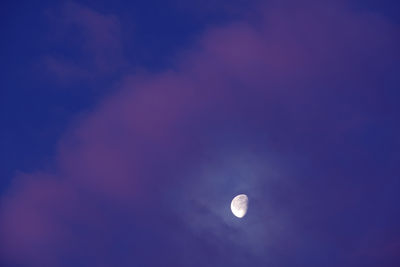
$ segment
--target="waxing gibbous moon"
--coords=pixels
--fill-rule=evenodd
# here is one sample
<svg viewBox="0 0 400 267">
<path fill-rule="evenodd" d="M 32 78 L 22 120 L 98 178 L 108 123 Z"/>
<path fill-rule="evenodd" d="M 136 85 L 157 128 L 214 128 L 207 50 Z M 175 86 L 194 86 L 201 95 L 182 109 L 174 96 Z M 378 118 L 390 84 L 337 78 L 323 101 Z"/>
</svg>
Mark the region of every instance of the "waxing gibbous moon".
<svg viewBox="0 0 400 267">
<path fill-rule="evenodd" d="M 240 194 L 233 198 L 232 202 L 231 203 L 231 210 L 234 215 L 239 218 L 240 218 L 244 217 L 247 212 L 248 206 L 248 199 L 247 195 L 243 194 Z"/>
</svg>

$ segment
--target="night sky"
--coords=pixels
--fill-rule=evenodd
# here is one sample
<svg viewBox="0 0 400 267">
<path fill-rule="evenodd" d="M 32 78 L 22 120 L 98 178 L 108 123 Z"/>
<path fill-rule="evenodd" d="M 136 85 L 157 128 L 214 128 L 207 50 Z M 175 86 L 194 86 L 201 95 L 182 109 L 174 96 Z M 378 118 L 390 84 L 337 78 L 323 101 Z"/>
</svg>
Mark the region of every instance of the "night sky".
<svg viewBox="0 0 400 267">
<path fill-rule="evenodd" d="M 2 1 L 0 5 L 0 234 L 0 266 L 8 267 L 209 266 L 334 267 L 359 266 L 400 267 L 400 5 L 399 1 L 325 0 L 245 0 L 53 1 L 26 1 Z M 248 194 L 249 206 L 246 216 L 241 219 L 235 217 L 229 209 L 232 198 L 241 193 Z"/>
</svg>

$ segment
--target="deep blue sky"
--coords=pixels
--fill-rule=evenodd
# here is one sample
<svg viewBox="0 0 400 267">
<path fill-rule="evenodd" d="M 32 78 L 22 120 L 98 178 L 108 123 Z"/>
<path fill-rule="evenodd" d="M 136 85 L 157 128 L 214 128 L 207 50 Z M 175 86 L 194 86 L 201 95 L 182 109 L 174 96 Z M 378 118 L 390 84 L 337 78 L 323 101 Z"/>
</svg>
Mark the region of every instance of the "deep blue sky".
<svg viewBox="0 0 400 267">
<path fill-rule="evenodd" d="M 53 9 L 60 8 L 63 2 L 45 1 L 34 2 L 26 1 L 19 2 L 5 1 L 2 6 L 1 30 L 6 40 L 2 42 L 1 57 L 1 118 L 2 132 L 1 141 L 2 177 L 0 191 L 3 191 L 16 171 L 32 171 L 46 164 L 54 152 L 55 143 L 67 126 L 70 119 L 80 113 L 91 109 L 107 92 L 107 88 L 92 89 L 90 85 L 63 85 L 47 82 L 34 71 L 34 66 L 45 53 L 57 51 L 73 54 L 77 52 L 68 43 L 60 44 L 53 44 L 49 35 L 53 34 L 51 25 L 52 21 L 46 14 Z M 117 14 L 123 24 L 125 55 L 133 66 L 156 72 L 167 68 L 179 50 L 188 46 L 209 26 L 228 22 L 235 14 L 227 14 L 215 6 L 216 10 L 196 13 L 197 3 L 184 5 L 180 7 L 179 3 L 164 1 L 82 1 L 78 2 L 104 14 Z"/>
<path fill-rule="evenodd" d="M 0 158 L 1 162 L 0 197 L 0 263 L 11 266 L 235 266 L 337 266 L 398 266 L 400 243 L 398 198 L 400 145 L 399 107 L 400 63 L 399 43 L 400 5 L 398 1 L 269 1 L 159 1 L 2 1 L 0 27 L 2 39 L 0 53 Z M 234 195 L 245 190 L 254 206 L 246 220 L 236 222 L 224 208 Z"/>
<path fill-rule="evenodd" d="M 56 49 L 69 50 L 68 43 L 57 48 L 49 41 L 50 27 L 46 11 L 58 6 L 63 2 L 45 1 L 21 1 L 17 2 L 7 1 L 2 3 L 1 30 L 4 37 L 1 52 L 1 123 L 3 129 L 1 133 L 1 157 L 3 164 L 2 171 L 1 192 L 17 170 L 32 171 L 46 163 L 54 152 L 54 145 L 67 126 L 70 119 L 80 112 L 90 109 L 103 95 L 105 90 L 88 90 L 86 86 L 74 84 L 74 88 L 82 86 L 82 90 L 65 87 L 60 90 L 53 84 L 44 82 L 33 73 L 32 69 L 35 62 L 49 50 Z M 123 22 L 127 49 L 126 54 L 132 64 L 150 71 L 158 71 L 167 67 L 179 49 L 189 46 L 201 32 L 211 25 L 227 23 L 238 14 L 226 12 L 217 4 L 197 13 L 199 3 L 185 4 L 167 1 L 79 1 L 99 12 L 107 14 L 117 14 Z M 356 9 L 364 9 L 374 11 L 398 24 L 400 4 L 394 0 L 370 1 L 351 1 L 352 6 Z M 237 1 L 230 5 L 245 9 L 252 5 Z"/>
</svg>

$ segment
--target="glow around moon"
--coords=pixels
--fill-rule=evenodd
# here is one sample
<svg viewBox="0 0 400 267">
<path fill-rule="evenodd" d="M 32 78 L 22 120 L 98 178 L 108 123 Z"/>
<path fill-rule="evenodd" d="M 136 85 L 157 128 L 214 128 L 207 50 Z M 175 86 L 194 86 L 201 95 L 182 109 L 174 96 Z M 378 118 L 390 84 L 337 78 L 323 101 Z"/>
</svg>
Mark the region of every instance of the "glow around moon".
<svg viewBox="0 0 400 267">
<path fill-rule="evenodd" d="M 231 210 L 234 215 L 239 218 L 240 218 L 244 217 L 247 212 L 248 206 L 248 199 L 247 195 L 243 194 L 240 194 L 233 198 L 232 202 L 231 203 Z"/>
</svg>

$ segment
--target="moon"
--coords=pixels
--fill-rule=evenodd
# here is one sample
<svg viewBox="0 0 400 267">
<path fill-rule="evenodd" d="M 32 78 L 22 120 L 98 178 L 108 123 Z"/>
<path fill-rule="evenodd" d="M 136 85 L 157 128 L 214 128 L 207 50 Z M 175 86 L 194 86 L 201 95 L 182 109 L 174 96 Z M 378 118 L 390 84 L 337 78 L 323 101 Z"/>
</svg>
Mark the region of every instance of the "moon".
<svg viewBox="0 0 400 267">
<path fill-rule="evenodd" d="M 239 218 L 241 218 L 245 216 L 247 212 L 248 206 L 248 199 L 247 195 L 243 194 L 240 194 L 233 198 L 233 199 L 231 203 L 231 210 L 234 215 Z"/>
</svg>

